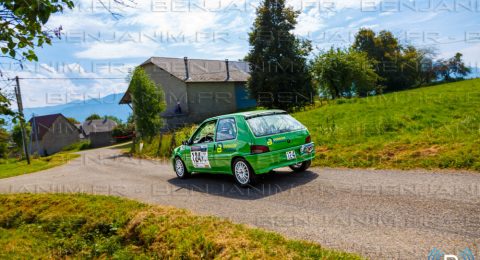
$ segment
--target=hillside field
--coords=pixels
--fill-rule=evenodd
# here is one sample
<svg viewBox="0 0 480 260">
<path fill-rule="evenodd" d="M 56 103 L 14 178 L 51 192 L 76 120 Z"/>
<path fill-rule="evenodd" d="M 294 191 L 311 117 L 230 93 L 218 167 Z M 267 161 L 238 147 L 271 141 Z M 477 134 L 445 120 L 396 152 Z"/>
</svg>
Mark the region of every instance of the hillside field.
<svg viewBox="0 0 480 260">
<path fill-rule="evenodd" d="M 467 169 L 480 171 L 480 79 L 475 79 L 387 94 L 380 96 L 337 100 L 321 107 L 303 112 L 295 113 L 294 117 L 308 127 L 317 146 L 317 156 L 313 165 L 332 167 L 389 168 L 411 169 L 416 168 L 444 168 Z"/>
<path fill-rule="evenodd" d="M 388 168 L 411 169 L 419 168 L 434 169 L 442 168 L 455 169 L 464 169 L 480 171 L 480 79 L 469 80 L 420 88 L 411 90 L 364 98 L 341 99 L 327 102 L 305 111 L 291 114 L 308 128 L 315 143 L 317 155 L 313 163 L 313 166 L 360 168 Z M 136 153 L 137 156 L 147 158 L 168 157 L 171 149 L 171 134 L 163 135 L 161 145 L 158 136 L 150 143 L 146 142 L 142 153 Z M 186 140 L 195 131 L 195 125 L 181 129 L 176 132 L 175 144 L 180 145 L 182 140 Z"/>
<path fill-rule="evenodd" d="M 287 239 L 277 234 L 236 224 L 215 217 L 197 216 L 187 211 L 170 207 L 153 206 L 119 198 L 102 196 L 47 194 L 42 195 L 26 194 L 16 194 L 14 195 L 0 195 L 0 259 L 7 259 L 218 259 L 361 259 L 359 256 L 323 248 L 319 245 L 309 242 Z"/>
</svg>

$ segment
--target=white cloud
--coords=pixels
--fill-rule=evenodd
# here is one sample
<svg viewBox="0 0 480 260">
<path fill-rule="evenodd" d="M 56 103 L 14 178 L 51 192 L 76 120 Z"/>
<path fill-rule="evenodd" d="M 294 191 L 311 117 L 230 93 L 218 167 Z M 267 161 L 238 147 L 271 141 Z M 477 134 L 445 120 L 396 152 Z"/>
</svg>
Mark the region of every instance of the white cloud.
<svg viewBox="0 0 480 260">
<path fill-rule="evenodd" d="M 358 28 L 364 26 L 366 26 L 366 23 L 372 21 L 376 19 L 373 17 L 366 17 L 361 19 L 360 19 L 349 24 L 348 27 L 351 28 Z"/>
<path fill-rule="evenodd" d="M 299 35 L 303 36 L 307 35 L 324 28 L 325 27 L 323 19 L 318 11 L 319 10 L 312 10 L 307 13 L 301 13 L 298 18 L 298 22 L 294 32 L 295 33 Z"/>
<path fill-rule="evenodd" d="M 161 46 L 151 43 L 128 42 L 114 43 L 106 43 L 100 42 L 98 43 L 94 43 L 88 46 L 85 50 L 77 52 L 75 56 L 79 58 L 94 59 L 118 59 L 123 58 L 146 57 L 150 57 L 154 52 L 162 49 Z"/>
</svg>

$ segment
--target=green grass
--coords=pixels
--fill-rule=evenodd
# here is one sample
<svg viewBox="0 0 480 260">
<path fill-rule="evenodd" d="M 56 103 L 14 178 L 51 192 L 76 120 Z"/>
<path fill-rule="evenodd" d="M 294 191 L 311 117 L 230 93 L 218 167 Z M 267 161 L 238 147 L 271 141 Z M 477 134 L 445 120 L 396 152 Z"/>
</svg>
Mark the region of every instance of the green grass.
<svg viewBox="0 0 480 260">
<path fill-rule="evenodd" d="M 35 155 L 31 155 L 31 163 L 32 164 L 28 165 L 25 159 L 10 158 L 4 159 L 0 159 L 0 178 L 6 178 L 15 176 L 25 174 L 31 173 L 51 168 L 62 165 L 80 156 L 80 155 L 73 153 L 83 150 L 90 149 L 90 141 L 81 141 L 72 144 L 63 148 L 61 152 L 51 155 L 52 156 L 40 157 Z"/>
<path fill-rule="evenodd" d="M 87 141 L 80 141 L 69 145 L 63 148 L 62 151 L 69 151 L 71 152 L 85 150 L 90 148 L 91 146 L 91 145 L 90 141 L 86 140 Z"/>
<path fill-rule="evenodd" d="M 292 114 L 310 130 L 313 141 L 317 144 L 316 151 L 317 155 L 313 163 L 314 166 L 360 168 L 374 168 L 383 169 L 388 168 L 411 169 L 417 168 L 436 169 L 440 168 L 455 169 L 464 169 L 480 171 L 480 79 L 469 80 L 438 85 L 366 98 L 341 99 L 327 102 L 317 102 L 315 108 L 310 107 L 305 111 Z M 136 156 L 147 158 L 168 157 L 170 152 L 171 135 L 163 136 L 162 143 L 159 150 L 159 137 L 153 138 L 151 142 L 145 142 L 143 153 L 136 152 Z M 175 142 L 177 146 L 192 133 L 195 126 L 180 129 L 176 134 Z"/>
<path fill-rule="evenodd" d="M 317 156 L 314 162 L 317 166 L 340 167 L 395 168 L 407 169 L 418 168 L 447 168 L 480 170 L 480 79 L 464 81 L 421 88 L 379 96 L 366 98 L 342 99 L 312 110 L 293 114 L 296 118 L 308 127 L 317 146 Z"/>
<path fill-rule="evenodd" d="M 54 167 L 64 164 L 71 160 L 80 156 L 80 155 L 67 152 L 62 152 L 46 157 L 31 157 L 31 165 L 28 165 L 26 160 L 19 160 L 15 158 L 4 159 L 0 159 L 0 179 L 19 175 L 26 174 L 48 169 Z"/>
<path fill-rule="evenodd" d="M 144 145 L 142 150 L 140 153 L 139 144 L 137 142 L 134 155 L 137 157 L 149 159 L 160 158 L 165 158 L 170 157 L 172 149 L 173 148 L 181 145 L 182 141 L 186 140 L 192 135 L 196 128 L 193 124 L 192 126 L 185 127 L 176 131 L 174 140 L 172 140 L 173 136 L 172 134 L 166 134 L 158 135 L 154 137 L 150 140 L 144 140 Z M 128 151 L 131 152 L 131 149 Z"/>
<path fill-rule="evenodd" d="M 0 259 L 100 258 L 125 259 L 229 259 L 233 258 L 254 259 L 361 259 L 357 256 L 323 248 L 315 243 L 287 239 L 277 234 L 236 224 L 213 217 L 197 216 L 186 211 L 169 207 L 151 206 L 128 200 L 104 196 L 51 194 L 47 195 L 17 194 L 15 195 L 0 195 Z"/>
</svg>

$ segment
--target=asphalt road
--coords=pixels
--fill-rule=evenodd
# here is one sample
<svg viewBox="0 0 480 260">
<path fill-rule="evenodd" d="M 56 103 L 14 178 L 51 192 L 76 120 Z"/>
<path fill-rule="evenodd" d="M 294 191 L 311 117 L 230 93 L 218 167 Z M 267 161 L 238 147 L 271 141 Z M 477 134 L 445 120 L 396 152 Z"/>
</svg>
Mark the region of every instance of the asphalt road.
<svg viewBox="0 0 480 260">
<path fill-rule="evenodd" d="M 281 169 L 277 173 L 264 176 L 255 187 L 247 189 L 237 188 L 230 176 L 199 174 L 187 180 L 178 180 L 169 165 L 163 162 L 133 159 L 120 154 L 120 150 L 113 148 L 104 148 L 82 152 L 82 156 L 66 165 L 40 172 L 0 180 L 0 193 L 33 192 L 82 192 L 96 194 L 105 194 L 126 197 L 150 203 L 186 208 L 198 214 L 213 215 L 230 219 L 235 222 L 263 228 L 281 233 L 289 237 L 315 241 L 327 247 L 358 253 L 373 259 L 426 259 L 430 251 L 435 248 L 447 254 L 459 255 L 465 248 L 469 248 L 476 257 L 480 259 L 480 174 L 465 172 L 436 172 L 432 171 L 364 170 L 314 168 L 302 173 L 292 173 L 287 169 Z"/>
</svg>

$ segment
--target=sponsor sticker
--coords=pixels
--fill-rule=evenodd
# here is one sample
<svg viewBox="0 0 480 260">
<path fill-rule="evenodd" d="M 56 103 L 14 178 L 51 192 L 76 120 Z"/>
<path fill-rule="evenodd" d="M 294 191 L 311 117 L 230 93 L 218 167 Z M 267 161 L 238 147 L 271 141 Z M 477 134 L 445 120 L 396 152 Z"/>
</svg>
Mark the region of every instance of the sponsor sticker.
<svg viewBox="0 0 480 260">
<path fill-rule="evenodd" d="M 281 136 L 283 137 L 278 137 L 271 139 L 273 138 L 267 138 L 267 145 L 270 146 L 274 144 L 274 143 L 278 143 L 289 142 L 285 136 Z"/>
<path fill-rule="evenodd" d="M 272 138 L 268 138 L 267 141 L 267 145 L 270 146 L 273 144 L 273 139 Z"/>
</svg>

